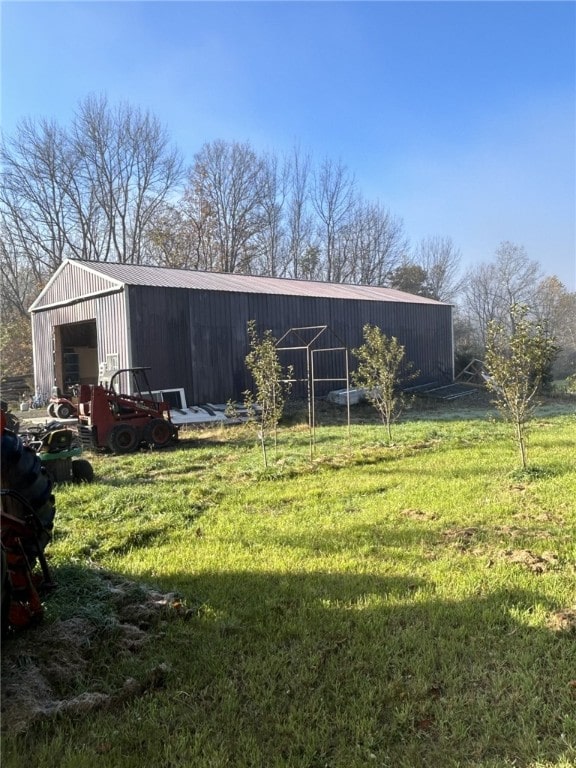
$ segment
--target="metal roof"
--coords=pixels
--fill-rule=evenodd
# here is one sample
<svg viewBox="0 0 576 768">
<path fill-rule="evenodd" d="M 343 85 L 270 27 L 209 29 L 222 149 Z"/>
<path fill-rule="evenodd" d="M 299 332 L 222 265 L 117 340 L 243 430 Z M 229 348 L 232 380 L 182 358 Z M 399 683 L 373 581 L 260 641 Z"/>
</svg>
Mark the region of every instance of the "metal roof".
<svg viewBox="0 0 576 768">
<path fill-rule="evenodd" d="M 160 287 L 231 292 L 346 299 L 441 305 L 442 302 L 390 288 L 371 286 L 299 280 L 294 279 L 207 272 L 159 267 L 102 262 L 91 262 L 70 260 L 71 263 L 105 276 L 121 284 Z"/>
</svg>

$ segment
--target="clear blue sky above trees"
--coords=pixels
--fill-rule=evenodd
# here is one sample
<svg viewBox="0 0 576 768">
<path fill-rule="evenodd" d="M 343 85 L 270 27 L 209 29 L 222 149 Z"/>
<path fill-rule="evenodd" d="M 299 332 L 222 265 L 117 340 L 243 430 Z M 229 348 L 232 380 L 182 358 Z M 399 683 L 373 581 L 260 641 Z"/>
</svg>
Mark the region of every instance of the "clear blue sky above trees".
<svg viewBox="0 0 576 768">
<path fill-rule="evenodd" d="M 164 124 L 189 164 L 204 142 L 216 140 L 249 141 L 255 149 L 279 154 L 297 145 L 319 159 L 341 160 L 356 176 L 359 188 L 369 200 L 378 200 L 404 221 L 406 232 L 413 242 L 430 235 L 450 236 L 462 252 L 464 265 L 490 260 L 503 239 L 525 246 L 529 258 L 539 261 L 547 274 L 556 274 L 570 290 L 576 289 L 576 6 L 573 2 L 80 2 L 2 2 L 2 127 L 10 135 L 23 117 L 52 117 L 66 125 L 81 99 L 90 93 L 105 93 L 113 103 L 122 100 L 152 111 Z"/>
</svg>

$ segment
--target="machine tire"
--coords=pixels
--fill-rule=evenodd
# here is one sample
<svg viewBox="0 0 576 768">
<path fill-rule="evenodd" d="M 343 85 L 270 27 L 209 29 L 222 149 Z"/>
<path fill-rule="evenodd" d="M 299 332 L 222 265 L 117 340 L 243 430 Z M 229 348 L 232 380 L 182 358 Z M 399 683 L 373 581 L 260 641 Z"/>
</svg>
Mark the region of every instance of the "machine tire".
<svg viewBox="0 0 576 768">
<path fill-rule="evenodd" d="M 138 439 L 136 430 L 130 424 L 120 424 L 113 427 L 107 439 L 107 446 L 114 454 L 123 454 L 133 452 L 138 447 Z"/>
<path fill-rule="evenodd" d="M 84 482 L 88 483 L 93 481 L 94 477 L 94 471 L 90 462 L 84 459 L 77 459 L 72 461 L 72 477 L 75 482 Z"/>
<path fill-rule="evenodd" d="M 71 417 L 73 413 L 73 411 L 69 404 L 65 403 L 59 403 L 56 408 L 56 414 L 57 418 L 62 419 L 67 419 Z"/>
<path fill-rule="evenodd" d="M 151 420 L 149 424 L 145 427 L 144 438 L 145 442 L 155 448 L 161 448 L 165 446 L 171 441 L 173 434 L 173 430 L 171 424 L 163 419 L 157 418 Z"/>
<path fill-rule="evenodd" d="M 56 418 L 56 404 L 54 403 L 50 403 L 47 407 L 47 411 L 49 416 L 52 418 Z"/>
</svg>

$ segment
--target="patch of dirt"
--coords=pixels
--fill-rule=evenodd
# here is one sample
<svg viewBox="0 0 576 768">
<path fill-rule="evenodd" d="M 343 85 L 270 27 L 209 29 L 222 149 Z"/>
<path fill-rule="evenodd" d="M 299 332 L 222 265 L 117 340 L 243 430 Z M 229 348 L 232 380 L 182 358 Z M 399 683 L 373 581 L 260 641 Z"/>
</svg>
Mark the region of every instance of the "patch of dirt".
<svg viewBox="0 0 576 768">
<path fill-rule="evenodd" d="M 21 734 L 37 721 L 68 713 L 84 715 L 93 710 L 112 708 L 151 689 L 162 687 L 169 671 L 167 665 L 162 664 L 143 673 L 140 679 L 127 678 L 119 689 L 112 692 L 88 691 L 67 695 L 61 692 L 73 689 L 77 680 L 86 676 L 90 665 L 91 647 L 97 643 L 102 627 L 87 618 L 73 617 L 21 631 L 5 640 L 2 645 L 1 674 L 2 683 L 1 698 L 2 731 Z M 127 581 L 115 580 L 107 575 L 102 577 L 105 596 L 114 609 L 105 631 L 119 653 L 135 654 L 154 637 L 161 622 L 173 617 L 186 615 L 188 612 L 174 593 L 164 594 Z"/>
<path fill-rule="evenodd" d="M 426 512 L 422 510 L 418 509 L 405 509 L 401 511 L 401 514 L 411 519 L 418 520 L 433 520 L 437 519 L 438 515 L 434 513 Z"/>
<path fill-rule="evenodd" d="M 506 525 L 502 526 L 496 526 L 494 530 L 499 533 L 511 538 L 525 537 L 528 536 L 535 539 L 545 539 L 556 538 L 555 535 L 548 530 L 533 530 L 511 525 Z"/>
<path fill-rule="evenodd" d="M 510 562 L 519 564 L 527 568 L 535 574 L 543 573 L 556 568 L 558 565 L 558 557 L 553 553 L 549 552 L 545 552 L 539 555 L 525 549 L 517 550 L 506 550 L 500 555 Z"/>
<path fill-rule="evenodd" d="M 554 553 L 548 552 L 537 555 L 526 549 L 507 549 L 495 555 L 506 559 L 511 562 L 526 566 L 535 573 L 540 573 L 558 567 L 558 558 Z M 475 527 L 448 529 L 442 533 L 442 542 L 457 549 L 458 551 L 480 555 L 486 553 L 486 546 L 478 542 L 478 536 L 483 533 L 483 529 Z M 532 530 L 518 526 L 505 525 L 495 527 L 494 531 L 511 540 L 519 538 L 546 539 L 554 538 L 548 530 Z M 493 548 L 489 546 L 488 551 L 493 554 Z"/>
<path fill-rule="evenodd" d="M 521 520 L 527 520 L 531 522 L 540 522 L 554 525 L 558 527 L 563 527 L 565 523 L 564 517 L 556 512 L 553 513 L 548 511 L 538 512 L 533 512 L 532 510 L 528 512 L 522 512 L 515 515 L 515 518 Z"/>
<path fill-rule="evenodd" d="M 466 551 L 470 549 L 477 534 L 479 533 L 480 529 L 475 527 L 467 527 L 469 528 L 450 529 L 443 532 L 442 539 L 447 543 L 457 548 L 461 551 Z"/>
<path fill-rule="evenodd" d="M 576 608 L 572 609 L 566 609 L 554 612 L 549 616 L 548 623 L 548 627 L 554 631 L 561 632 L 576 632 Z"/>
</svg>

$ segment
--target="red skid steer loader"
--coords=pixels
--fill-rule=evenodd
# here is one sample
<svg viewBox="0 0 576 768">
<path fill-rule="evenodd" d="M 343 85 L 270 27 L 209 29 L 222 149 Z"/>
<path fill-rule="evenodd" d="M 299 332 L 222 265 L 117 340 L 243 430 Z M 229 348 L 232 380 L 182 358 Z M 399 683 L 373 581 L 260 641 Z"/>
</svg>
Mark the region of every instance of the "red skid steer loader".
<svg viewBox="0 0 576 768">
<path fill-rule="evenodd" d="M 149 368 L 137 367 L 117 370 L 111 377 L 109 382 L 96 385 L 81 385 L 79 389 L 78 416 L 78 431 L 84 448 L 90 450 L 108 450 L 116 454 L 132 453 L 142 446 L 162 448 L 178 440 L 178 430 L 171 420 L 169 403 L 156 401 L 151 393 L 146 372 Z M 130 376 L 132 395 L 121 394 L 118 390 L 122 375 Z"/>
</svg>

